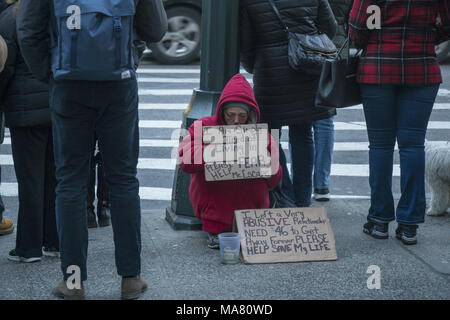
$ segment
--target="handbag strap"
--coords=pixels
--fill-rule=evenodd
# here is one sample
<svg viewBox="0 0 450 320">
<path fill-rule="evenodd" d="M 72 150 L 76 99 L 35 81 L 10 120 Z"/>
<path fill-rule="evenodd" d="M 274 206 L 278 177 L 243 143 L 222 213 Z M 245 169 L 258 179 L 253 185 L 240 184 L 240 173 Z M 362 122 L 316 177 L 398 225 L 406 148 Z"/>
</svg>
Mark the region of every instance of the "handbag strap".
<svg viewBox="0 0 450 320">
<path fill-rule="evenodd" d="M 268 0 L 268 1 L 276 15 L 281 23 L 285 30 L 285 32 L 289 32 L 289 29 L 282 19 L 280 13 L 278 9 L 273 1 L 274 0 Z"/>
<path fill-rule="evenodd" d="M 351 42 L 349 30 L 347 33 L 347 36 L 344 42 L 340 48 L 339 49 L 337 53 L 336 57 L 340 57 L 341 55 L 342 50 L 347 46 L 347 61 L 350 57 L 350 46 Z M 355 55 L 360 55 L 363 51 L 363 49 L 358 49 Z"/>
</svg>

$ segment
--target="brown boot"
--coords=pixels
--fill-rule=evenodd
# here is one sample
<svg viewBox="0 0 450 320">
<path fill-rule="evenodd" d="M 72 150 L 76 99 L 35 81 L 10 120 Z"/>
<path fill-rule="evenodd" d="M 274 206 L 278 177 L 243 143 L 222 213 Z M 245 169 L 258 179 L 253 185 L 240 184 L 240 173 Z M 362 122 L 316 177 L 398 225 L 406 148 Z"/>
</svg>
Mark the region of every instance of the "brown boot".
<svg viewBox="0 0 450 320">
<path fill-rule="evenodd" d="M 14 225 L 12 220 L 8 218 L 3 218 L 0 222 L 0 235 L 5 235 L 10 234 L 12 233 L 14 229 Z"/>
<path fill-rule="evenodd" d="M 141 295 L 141 294 L 147 290 L 147 283 L 138 276 L 134 277 L 122 277 L 122 284 L 121 295 L 122 293 L 121 299 L 123 300 L 127 300 L 138 299 Z"/>
<path fill-rule="evenodd" d="M 83 284 L 81 284 L 81 289 L 69 289 L 67 286 L 66 281 L 62 280 L 61 280 L 54 289 L 53 291 L 53 295 L 59 298 L 61 298 L 67 300 L 84 300 L 85 298 L 85 294 Z"/>
</svg>

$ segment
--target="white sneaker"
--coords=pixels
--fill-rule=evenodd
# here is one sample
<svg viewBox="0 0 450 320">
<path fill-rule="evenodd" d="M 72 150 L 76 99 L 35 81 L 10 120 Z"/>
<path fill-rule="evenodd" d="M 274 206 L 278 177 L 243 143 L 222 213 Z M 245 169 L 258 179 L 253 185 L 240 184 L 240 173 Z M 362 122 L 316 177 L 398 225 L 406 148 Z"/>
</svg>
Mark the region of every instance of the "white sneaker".
<svg viewBox="0 0 450 320">
<path fill-rule="evenodd" d="M 42 247 L 42 254 L 47 257 L 60 257 L 59 251 L 56 248 L 52 247 L 50 248 L 46 247 Z"/>
<path fill-rule="evenodd" d="M 317 201 L 329 201 L 331 197 L 328 189 L 314 189 L 314 191 L 313 198 Z"/>
</svg>

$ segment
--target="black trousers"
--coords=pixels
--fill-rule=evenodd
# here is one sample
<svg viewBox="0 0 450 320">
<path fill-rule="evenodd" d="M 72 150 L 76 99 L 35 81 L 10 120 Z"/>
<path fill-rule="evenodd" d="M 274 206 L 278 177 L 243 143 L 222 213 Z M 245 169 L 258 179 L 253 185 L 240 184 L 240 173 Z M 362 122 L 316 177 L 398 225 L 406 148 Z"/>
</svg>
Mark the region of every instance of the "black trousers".
<svg viewBox="0 0 450 320">
<path fill-rule="evenodd" d="M 55 191 L 56 185 L 52 130 L 51 126 L 38 126 L 34 127 L 10 128 L 11 138 L 11 144 L 15 171 L 18 183 L 19 197 L 19 207 L 16 243 L 16 253 L 26 258 L 33 257 L 40 257 L 42 253 L 42 246 L 59 248 L 56 224 L 55 205 Z"/>
<path fill-rule="evenodd" d="M 5 209 L 3 201 L 1 195 L 0 196 L 0 223 L 3 219 L 3 213 Z M 0 168 L 0 184 L 1 182 L 1 166 Z"/>
</svg>

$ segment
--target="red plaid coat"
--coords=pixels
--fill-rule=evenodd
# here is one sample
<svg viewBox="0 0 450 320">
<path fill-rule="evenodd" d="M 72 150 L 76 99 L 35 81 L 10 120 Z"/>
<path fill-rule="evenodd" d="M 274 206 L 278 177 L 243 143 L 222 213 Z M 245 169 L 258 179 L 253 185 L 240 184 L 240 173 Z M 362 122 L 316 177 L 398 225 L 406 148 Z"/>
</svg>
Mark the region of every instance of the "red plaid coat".
<svg viewBox="0 0 450 320">
<path fill-rule="evenodd" d="M 441 83 L 442 79 L 440 69 L 437 62 L 434 48 L 437 43 L 450 38 L 450 0 L 354 0 L 349 20 L 350 37 L 358 48 L 364 48 L 365 50 L 360 60 L 358 71 L 358 82 L 368 84 L 389 84 L 412 85 L 423 85 Z M 366 21 L 372 15 L 367 13 L 368 5 L 377 5 L 381 10 L 381 29 L 375 29 L 369 30 Z M 438 13 L 441 21 L 437 20 Z"/>
</svg>

